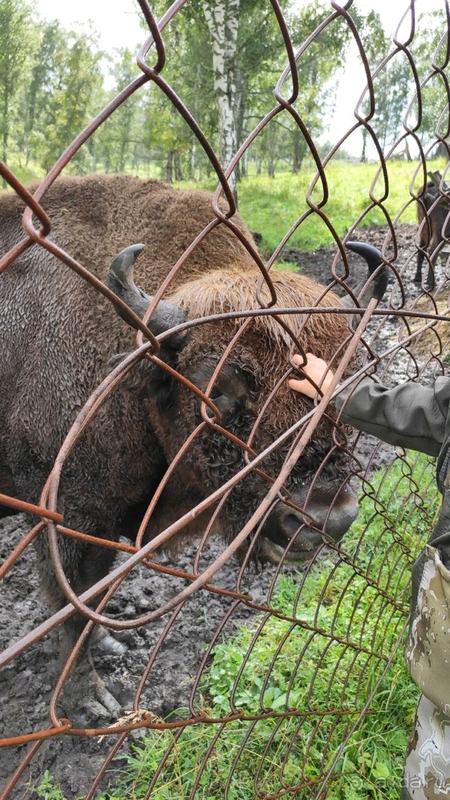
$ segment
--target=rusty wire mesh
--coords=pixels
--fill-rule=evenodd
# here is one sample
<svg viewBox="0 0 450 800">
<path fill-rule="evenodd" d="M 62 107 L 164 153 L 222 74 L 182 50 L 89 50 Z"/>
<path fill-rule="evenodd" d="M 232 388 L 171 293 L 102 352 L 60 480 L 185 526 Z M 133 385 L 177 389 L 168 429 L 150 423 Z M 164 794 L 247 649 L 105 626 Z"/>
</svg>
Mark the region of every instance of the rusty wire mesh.
<svg viewBox="0 0 450 800">
<path fill-rule="evenodd" d="M 178 0 L 157 24 L 146 0 L 139 0 L 150 33 L 136 60 L 143 74 L 122 91 L 75 140 L 31 195 L 3 163 L 0 171 L 25 205 L 23 238 L 0 256 L 0 269 L 6 276 L 30 252 L 47 251 L 116 305 L 117 298 L 82 260 L 83 248 L 66 246 L 47 206 L 50 189 L 70 159 L 117 107 L 150 81 L 163 91 L 191 128 L 217 172 L 218 188 L 210 203 L 210 215 L 185 252 L 164 265 L 167 275 L 159 287 L 144 287 L 155 296 L 138 330 L 136 349 L 113 367 L 91 395 L 84 396 L 41 493 L 31 504 L 1 494 L 1 502 L 41 519 L 21 537 L 1 566 L 5 603 L 16 571 L 32 553 L 31 543 L 47 531 L 52 562 L 67 602 L 55 613 L 38 611 L 39 625 L 27 627 L 17 642 L 1 636 L 6 645 L 0 657 L 5 676 L 2 691 L 21 684 L 16 716 L 3 720 L 3 740 L 12 769 L 0 797 L 26 796 L 30 770 L 45 768 L 44 743 L 56 764 L 68 751 L 54 742 L 69 742 L 78 758 L 92 757 L 85 785 L 72 786 L 74 796 L 95 797 L 113 778 L 114 759 L 128 751 L 140 730 L 166 732 L 166 751 L 148 777 L 148 797 L 215 797 L 212 773 L 219 741 L 231 728 L 240 732 L 239 743 L 230 748 L 227 776 L 222 777 L 223 797 L 239 797 L 240 774 L 250 770 L 254 797 L 325 797 L 332 786 L 345 790 L 347 776 L 343 754 L 354 730 L 371 708 L 371 702 L 404 640 L 408 609 L 410 568 L 429 532 L 434 511 L 421 497 L 434 480 L 433 464 L 387 447 L 361 434 L 351 435 L 329 411 L 328 400 L 335 387 L 302 414 L 286 388 L 293 351 L 304 352 L 308 328 L 319 317 L 325 330 L 331 315 L 345 323 L 338 342 L 327 341 L 327 356 L 336 371 L 336 383 L 356 370 L 360 375 L 376 372 L 382 381 L 408 378 L 427 380 L 444 373 L 448 339 L 447 262 L 435 260 L 449 242 L 444 234 L 424 256 L 435 277 L 435 287 L 411 286 L 418 248 L 427 251 L 430 211 L 424 201 L 428 159 L 439 143 L 448 151 L 448 28 L 444 29 L 426 75 L 417 74 L 413 53 L 417 16 L 413 5 L 395 34 L 391 51 L 377 68 L 369 64 L 350 9 L 331 2 L 330 15 L 296 53 L 277 0 L 266 0 L 279 24 L 286 48 L 286 68 L 275 85 L 275 105 L 241 146 L 225 170 L 188 109 L 164 78 L 164 30 L 185 3 Z M 60 481 L 66 461 L 132 370 L 146 361 L 173 376 L 186 397 L 196 391 L 196 417 L 137 522 L 137 539 L 132 545 L 70 528 L 71 508 L 60 497 Z M 280 245 L 265 262 L 237 219 L 234 198 L 227 182 L 231 172 L 264 128 L 279 114 L 290 115 L 301 130 L 317 169 L 306 198 L 299 198 L 299 217 L 288 230 L 280 232 Z M 227 229 L 226 247 L 234 247 L 253 282 L 253 295 L 240 313 L 224 305 L 204 322 L 194 319 L 182 324 L 179 330 L 208 331 L 201 341 L 211 343 L 214 363 L 206 382 L 198 389 L 186 374 L 167 363 L 162 343 L 167 334 L 155 338 L 148 326 L 160 300 L 182 286 L 184 265 L 193 252 L 202 252 L 204 275 L 219 266 L 208 253 L 208 242 L 222 227 Z M 326 26 L 348 25 L 366 71 L 367 87 L 346 133 L 322 159 L 303 120 L 297 66 Z M 321 542 L 296 573 L 297 587 L 288 612 L 279 608 L 284 576 L 306 523 L 299 524 L 286 549 L 277 550 L 278 565 L 255 572 L 252 557 L 264 536 L 264 524 L 280 498 L 311 523 L 307 499 L 338 463 L 340 472 L 328 499 L 330 513 L 352 478 L 361 498 L 358 532 L 335 542 L 317 532 Z M 94 621 L 116 631 L 132 631 L 130 651 L 114 675 L 118 695 L 126 684 L 129 714 L 108 724 L 95 725 L 93 707 L 82 725 L 76 713 L 87 685 L 94 694 L 94 687 L 74 664 Z M 330 260 L 327 284 L 309 302 L 280 303 L 275 265 L 290 238 L 313 215 L 321 217 L 337 243 Z M 327 169 L 353 132 L 364 127 L 379 154 L 365 208 L 341 241 L 327 212 L 328 192 Z M 237 465 L 218 485 L 204 486 L 185 508 L 174 508 L 173 520 L 145 543 L 145 533 L 164 488 L 198 443 L 214 436 L 241 452 Z M 243 434 L 224 427 L 211 390 L 225 364 L 239 360 L 255 333 L 278 343 L 275 358 L 267 356 L 266 384 Z M 375 206 L 386 219 L 377 234 L 390 276 L 389 289 L 379 308 L 359 311 L 354 332 L 332 290 L 352 296 L 362 269 L 356 257 L 346 258 L 345 241 L 361 238 L 370 242 L 373 230 L 355 232 Z M 401 138 L 384 154 L 371 124 L 376 98 L 376 79 L 395 57 L 407 60 L 417 85 Z M 61 537 L 75 537 L 121 553 L 115 568 L 78 598 L 64 574 L 58 543 Z M 220 644 L 236 630 L 235 620 L 247 622 L 248 640 L 224 714 L 214 714 L 202 685 L 213 654 L 220 661 Z M 58 674 L 36 688 L 33 669 L 53 659 L 58 639 L 46 636 L 73 614 L 75 605 L 90 623 Z M 188 647 L 193 655 L 188 683 L 180 688 L 180 709 L 167 720 L 161 720 L 166 673 L 165 648 L 170 639 L 180 642 L 180 663 Z M 392 165 L 406 142 L 415 143 L 420 158 L 411 165 L 411 192 L 393 218 L 387 207 Z M 258 504 L 242 513 L 226 543 L 214 550 L 210 535 L 217 520 L 225 529 L 235 491 L 249 477 L 256 482 Z M 328 437 L 328 444 L 308 478 L 310 487 L 300 506 L 290 495 L 289 476 L 314 447 L 314 436 Z M 420 138 L 423 95 L 434 80 L 442 89 L 442 104 L 436 110 L 436 138 L 424 153 Z M 277 644 L 260 679 L 260 706 L 251 708 L 242 699 L 246 684 L 253 680 L 269 624 L 276 624 Z M 160 547 L 209 508 L 209 518 L 199 525 L 201 540 L 184 555 L 166 557 Z M 198 731 L 198 758 L 195 772 L 173 784 L 173 765 L 187 732 Z M 396 242 L 404 211 L 420 202 L 426 212 L 406 254 Z M 194 614 L 207 616 L 218 597 L 220 612 L 204 641 L 196 641 L 196 628 L 183 623 L 184 613 L 195 603 Z M 122 591 L 138 574 L 150 588 L 131 609 L 124 606 Z M 281 667 L 290 674 L 289 690 L 283 698 L 276 695 L 276 674 Z M 94 658 L 107 684 L 115 655 Z M 293 410 L 283 418 L 283 430 L 270 422 L 276 405 L 285 409 L 291 402 Z M 444 172 L 433 206 L 448 198 Z M 296 659 L 286 662 L 283 650 L 290 639 L 295 642 Z M 151 587 L 159 581 L 164 601 L 152 604 Z M 36 597 L 36 582 L 23 587 L 24 603 Z M 145 644 L 133 662 L 133 638 L 140 634 Z M 129 223 L 129 244 L 140 238 L 139 226 Z M 353 612 L 343 611 L 345 593 L 353 596 Z M 394 490 L 383 488 L 400 463 Z M 381 568 L 373 563 L 376 550 L 386 553 Z M 87 602 L 107 590 L 95 611 Z M 37 706 L 47 712 L 36 722 L 30 708 Z M 205 745 L 199 730 L 213 729 Z M 371 531 L 381 519 L 381 529 L 374 540 Z M 374 481 L 374 469 L 383 469 L 381 480 Z M 3 530 L 10 534 L 15 525 L 7 520 Z M 301 684 L 302 674 L 311 674 L 307 686 Z M 413 526 L 414 534 L 405 535 L 406 522 Z M 239 550 L 242 561 L 230 560 Z"/>
</svg>

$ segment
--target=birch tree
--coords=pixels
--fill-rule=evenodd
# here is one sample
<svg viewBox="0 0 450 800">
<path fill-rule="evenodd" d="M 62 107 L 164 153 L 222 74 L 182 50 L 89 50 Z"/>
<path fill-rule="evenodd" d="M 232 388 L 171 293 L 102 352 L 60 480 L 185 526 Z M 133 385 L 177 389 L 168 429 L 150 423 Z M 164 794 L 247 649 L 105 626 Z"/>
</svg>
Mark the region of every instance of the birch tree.
<svg viewBox="0 0 450 800">
<path fill-rule="evenodd" d="M 240 0 L 206 0 L 203 4 L 204 15 L 208 26 L 212 41 L 212 50 L 214 85 L 214 90 L 218 115 L 219 156 L 224 169 L 228 166 L 237 149 L 236 126 L 233 103 L 236 94 L 235 77 L 235 62 L 239 24 L 239 18 Z M 229 181 L 232 191 L 236 194 L 236 182 L 234 172 L 230 177 Z"/>
</svg>

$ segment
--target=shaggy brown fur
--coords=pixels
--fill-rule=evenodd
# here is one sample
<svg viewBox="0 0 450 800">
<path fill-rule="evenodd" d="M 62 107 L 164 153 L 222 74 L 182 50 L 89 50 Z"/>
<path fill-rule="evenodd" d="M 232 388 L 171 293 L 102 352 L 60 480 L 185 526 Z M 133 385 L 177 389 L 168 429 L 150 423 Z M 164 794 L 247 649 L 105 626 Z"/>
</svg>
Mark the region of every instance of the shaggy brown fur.
<svg viewBox="0 0 450 800">
<path fill-rule="evenodd" d="M 212 194 L 201 190 L 179 190 L 155 180 L 143 181 L 136 177 L 125 175 L 92 175 L 80 177 L 65 177 L 58 179 L 45 195 L 42 204 L 52 222 L 51 239 L 103 280 L 114 256 L 125 247 L 136 242 L 144 242 L 145 248 L 139 260 L 139 281 L 150 292 L 154 292 L 159 286 L 169 270 L 195 238 L 215 217 L 212 206 Z M 252 267 L 254 263 L 244 247 L 226 225 L 222 224 L 215 228 L 191 255 L 173 283 L 174 288 L 188 278 L 203 273 L 205 267 L 226 268 L 238 263 L 241 269 Z M 2 255 L 8 242 L 4 238 L 5 226 L 16 226 L 24 207 L 23 201 L 13 192 L 0 194 L 0 218 L 2 222 L 0 240 Z M 238 214 L 233 217 L 233 223 L 253 242 L 251 235 Z"/>
<path fill-rule="evenodd" d="M 0 477 L 7 492 L 36 503 L 58 450 L 80 408 L 103 377 L 110 359 L 134 347 L 135 333 L 117 315 L 112 305 L 75 273 L 41 248 L 33 246 L 0 277 L 0 386 Z M 97 412 L 65 465 L 57 503 L 68 527 L 111 539 L 132 533 L 172 459 L 201 418 L 199 401 L 194 394 L 153 365 L 142 363 Z M 52 220 L 52 239 L 103 280 L 116 252 L 140 240 L 146 246 L 136 266 L 136 283 L 152 294 L 191 241 L 214 217 L 209 193 L 194 191 L 181 192 L 157 182 L 122 176 L 94 176 L 59 180 L 43 203 Z M 255 319 L 234 348 L 217 382 L 218 402 L 223 412 L 221 424 L 245 442 L 270 390 L 287 369 L 288 336 L 270 316 Z M 236 309 L 256 308 L 259 274 L 245 248 L 224 224 L 213 230 L 189 260 L 171 288 L 172 301 L 183 306 L 191 317 Z M 346 484 L 347 456 L 333 448 L 331 423 L 324 421 L 285 486 L 299 507 L 306 501 L 318 527 L 325 525 L 338 538 L 355 517 L 355 499 Z M 204 431 L 189 449 L 157 507 L 148 532 L 152 536 L 231 477 L 244 465 L 243 450 L 219 432 Z M 174 368 L 205 390 L 218 361 L 240 321 L 199 325 L 187 338 L 184 346 L 165 355 Z M 76 592 L 81 592 L 109 571 L 113 553 L 63 537 L 60 544 L 65 571 Z M 347 316 L 312 316 L 303 329 L 300 315 L 288 320 L 306 348 L 328 359 L 349 334 Z M 263 415 L 253 446 L 260 451 L 311 407 L 310 403 L 283 385 Z M 235 488 L 221 515 L 221 531 L 230 540 L 244 525 L 267 492 L 268 484 L 253 472 Z M 279 307 L 312 306 L 324 289 L 304 276 L 273 272 Z M 20 216 L 23 204 L 13 194 L 0 195 L 0 250 L 2 254 L 23 237 Z M 261 535 L 284 546 L 304 519 L 280 503 Z M 37 548 L 43 585 L 56 608 L 65 602 L 50 565 L 44 539 L 38 539 Z M 320 534 L 304 526 L 292 549 L 300 555 L 322 542 Z M 287 445 L 272 454 L 263 467 L 276 477 L 287 453 Z M 329 293 L 320 304 L 335 306 L 339 300 Z M 251 241 L 252 237 L 238 216 L 233 220 Z M 314 475 L 331 449 L 331 455 L 316 481 Z"/>
<path fill-rule="evenodd" d="M 205 317 L 215 314 L 233 311 L 243 311 L 262 307 L 257 299 L 261 272 L 254 267 L 245 272 L 237 267 L 226 270 L 214 270 L 198 278 L 191 280 L 170 296 L 170 301 L 186 310 L 190 318 Z M 307 335 L 304 330 L 305 324 L 305 315 L 294 314 L 282 316 L 283 321 L 291 328 L 296 338 L 304 339 L 306 346 L 315 352 L 319 349 L 330 357 L 335 349 L 335 342 L 340 341 L 348 334 L 348 318 L 343 315 L 310 315 L 307 324 Z M 333 292 L 328 292 L 322 297 L 323 288 L 310 278 L 287 271 L 282 272 L 272 271 L 271 278 L 278 299 L 275 308 L 290 308 L 313 307 L 321 296 L 320 306 L 330 308 L 343 305 L 340 300 Z M 258 330 L 263 331 L 279 346 L 292 344 L 292 339 L 283 327 L 271 315 L 255 317 L 253 324 Z M 264 281 L 260 294 L 263 302 L 267 304 L 270 300 L 269 289 Z M 237 324 L 242 324 L 246 320 L 242 318 Z"/>
<path fill-rule="evenodd" d="M 269 393 L 287 371 L 289 350 L 292 345 L 291 337 L 272 316 L 255 317 L 230 354 L 228 361 L 238 364 L 253 376 L 260 391 L 259 396 L 248 406 L 257 417 Z M 191 319 L 234 310 L 239 311 L 259 307 L 256 297 L 260 273 L 255 270 L 242 273 L 234 270 L 213 271 L 180 287 L 170 298 L 172 302 L 184 308 Z M 315 314 L 306 316 L 295 314 L 284 318 L 306 352 L 318 353 L 329 363 L 338 348 L 349 336 L 348 315 Z M 203 325 L 191 332 L 189 341 L 179 354 L 177 367 L 183 375 L 192 378 L 193 365 L 197 376 L 197 365 L 208 359 L 215 364 L 246 318 Z M 275 397 L 261 421 L 254 441 L 256 450 L 261 451 L 311 408 L 311 402 L 303 396 L 289 390 L 287 383 L 280 386 Z M 286 272 L 273 272 L 272 278 L 278 299 L 276 307 L 285 308 L 312 307 L 321 296 L 320 304 L 328 308 L 342 305 L 339 298 L 331 292 L 322 297 L 323 288 L 305 276 Z M 303 466 L 308 462 L 317 466 L 329 450 L 332 436 L 332 426 L 324 420 L 317 430 L 313 441 L 307 449 Z M 197 419 L 195 408 L 198 404 L 192 394 L 177 386 L 172 390 L 181 394 L 175 401 L 175 406 L 191 407 L 190 418 Z M 173 431 L 170 437 L 171 448 L 167 455 L 169 459 L 173 458 L 182 442 Z M 279 454 L 275 454 L 270 460 L 276 475 L 281 463 Z M 360 361 L 357 355 L 349 368 L 352 372 Z M 268 291 L 263 289 L 263 297 L 268 297 Z M 331 408 L 328 415 L 334 416 Z"/>
</svg>

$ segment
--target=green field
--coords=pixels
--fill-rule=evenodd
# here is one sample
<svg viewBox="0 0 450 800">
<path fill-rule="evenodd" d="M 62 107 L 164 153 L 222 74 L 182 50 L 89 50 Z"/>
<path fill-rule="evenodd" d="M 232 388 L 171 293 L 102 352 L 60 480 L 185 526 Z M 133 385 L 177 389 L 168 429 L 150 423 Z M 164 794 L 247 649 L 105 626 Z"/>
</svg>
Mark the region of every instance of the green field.
<svg viewBox="0 0 450 800">
<path fill-rule="evenodd" d="M 280 172 L 273 180 L 264 175 L 251 175 L 238 184 L 239 210 L 251 230 L 261 232 L 263 236 L 263 252 L 271 253 L 289 230 L 309 208 L 306 198 L 311 183 L 316 172 L 311 165 L 297 175 L 287 172 Z M 380 207 L 372 207 L 370 192 L 379 203 L 387 194 L 382 173 L 372 188 L 378 169 L 377 164 L 360 164 L 336 159 L 326 169 L 329 198 L 322 208 L 337 236 L 343 236 L 360 216 L 367 211 L 361 225 L 386 224 L 386 215 Z M 415 224 L 416 219 L 415 202 L 411 203 L 410 186 L 418 162 L 393 161 L 388 164 L 388 182 L 389 198 L 383 206 L 392 219 L 401 213 L 400 222 Z M 292 235 L 289 244 L 305 251 L 312 251 L 322 246 L 332 245 L 334 241 L 332 230 L 314 210 Z M 319 182 L 312 195 L 312 202 L 319 205 L 325 196 Z M 442 160 L 428 161 L 427 170 L 441 170 L 446 166 Z M 415 190 L 420 191 L 421 177 L 415 183 Z M 213 181 L 204 186 L 212 190 L 216 187 Z M 186 187 L 194 184 L 183 183 L 178 185 Z"/>
</svg>

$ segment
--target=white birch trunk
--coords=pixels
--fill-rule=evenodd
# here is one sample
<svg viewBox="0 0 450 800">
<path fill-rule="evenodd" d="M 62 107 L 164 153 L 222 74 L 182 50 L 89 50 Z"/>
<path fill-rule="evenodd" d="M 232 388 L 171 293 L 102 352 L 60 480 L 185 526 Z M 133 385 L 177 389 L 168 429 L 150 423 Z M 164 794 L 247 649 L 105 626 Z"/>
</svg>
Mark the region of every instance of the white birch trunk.
<svg viewBox="0 0 450 800">
<path fill-rule="evenodd" d="M 234 111 L 236 90 L 234 78 L 234 61 L 236 53 L 239 16 L 239 8 L 240 0 L 205 0 L 203 7 L 205 16 L 212 40 L 213 56 L 214 88 L 218 113 L 219 137 L 219 157 L 224 169 L 228 166 L 237 149 L 237 141 Z M 230 187 L 234 193 L 236 189 L 234 173 L 229 179 Z"/>
</svg>

